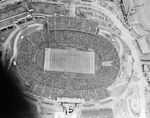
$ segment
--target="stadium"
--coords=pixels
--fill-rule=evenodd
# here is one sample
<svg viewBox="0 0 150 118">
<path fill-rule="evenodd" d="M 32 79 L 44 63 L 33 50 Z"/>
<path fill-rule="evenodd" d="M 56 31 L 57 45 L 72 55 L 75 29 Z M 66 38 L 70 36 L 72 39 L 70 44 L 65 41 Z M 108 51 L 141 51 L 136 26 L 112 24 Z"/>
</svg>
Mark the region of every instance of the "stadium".
<svg viewBox="0 0 150 118">
<path fill-rule="evenodd" d="M 67 115 L 76 109 L 81 109 L 79 108 L 88 109 L 97 108 L 98 115 L 99 114 L 107 115 L 103 112 L 108 112 L 107 116 L 113 117 L 113 110 L 107 106 L 107 103 L 113 104 L 113 101 L 117 100 L 126 88 L 130 77 L 132 74 L 132 64 L 128 61 L 132 59 L 130 50 L 124 41 L 120 39 L 121 32 L 110 18 L 100 10 L 89 5 L 85 2 L 77 3 L 80 1 L 71 4 L 63 0 L 58 1 L 44 2 L 33 0 L 27 0 L 12 7 L 17 12 L 12 12 L 10 7 L 10 11 L 13 17 L 8 18 L 4 16 L 5 20 L 0 21 L 4 25 L 0 25 L 0 34 L 3 40 L 5 40 L 2 45 L 2 52 L 3 50 L 2 59 L 3 63 L 9 70 L 13 72 L 19 82 L 19 87 L 26 99 L 33 102 L 39 109 L 39 114 L 52 114 L 53 117 L 55 113 L 63 112 L 65 111 Z M 102 109 L 100 103 L 108 107 Z M 83 110 L 82 114 L 86 116 L 87 112 Z M 75 9 L 69 5 L 76 4 Z M 91 110 L 88 115 L 96 113 Z M 19 14 L 14 16 L 13 13 Z"/>
<path fill-rule="evenodd" d="M 86 101 L 103 99 L 110 96 L 106 88 L 112 84 L 115 80 L 118 75 L 120 67 L 120 62 L 119 57 L 117 51 L 115 47 L 108 39 L 101 35 L 97 34 L 97 22 L 75 17 L 48 17 L 45 22 L 43 29 L 29 33 L 23 33 L 24 37 L 18 43 L 17 65 L 16 67 L 18 72 L 22 79 L 26 84 L 26 91 L 31 93 L 34 95 L 54 99 L 58 97 L 76 98 L 85 99 Z"/>
</svg>

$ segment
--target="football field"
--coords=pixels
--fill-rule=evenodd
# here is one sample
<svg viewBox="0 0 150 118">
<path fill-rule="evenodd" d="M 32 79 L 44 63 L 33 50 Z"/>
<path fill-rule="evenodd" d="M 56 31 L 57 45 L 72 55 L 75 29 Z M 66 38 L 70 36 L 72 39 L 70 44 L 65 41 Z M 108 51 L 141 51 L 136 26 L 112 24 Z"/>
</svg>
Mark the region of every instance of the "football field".
<svg viewBox="0 0 150 118">
<path fill-rule="evenodd" d="M 46 48 L 45 51 L 44 68 L 45 71 L 57 71 L 68 72 L 77 73 L 94 74 L 95 72 L 95 52 L 86 51 L 72 50 L 62 49 Z"/>
</svg>

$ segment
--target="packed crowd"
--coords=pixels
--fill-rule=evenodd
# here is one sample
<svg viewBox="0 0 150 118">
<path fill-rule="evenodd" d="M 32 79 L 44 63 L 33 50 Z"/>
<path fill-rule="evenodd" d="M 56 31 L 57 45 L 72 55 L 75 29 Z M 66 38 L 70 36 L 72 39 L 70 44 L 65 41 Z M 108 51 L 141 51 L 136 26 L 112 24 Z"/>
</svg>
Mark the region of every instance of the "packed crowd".
<svg viewBox="0 0 150 118">
<path fill-rule="evenodd" d="M 34 32 L 29 35 L 25 36 L 23 40 L 18 44 L 18 52 L 19 50 L 17 61 L 17 69 L 19 73 L 27 84 L 26 91 L 27 91 L 35 95 L 44 97 L 54 99 L 58 97 L 81 98 L 87 100 L 95 99 L 96 100 L 104 98 L 109 96 L 108 91 L 105 89 L 114 82 L 118 74 L 120 68 L 119 57 L 117 51 L 113 45 L 109 40 L 102 36 L 96 34 L 96 23 L 92 21 L 88 21 L 83 19 L 64 17 L 51 17 L 48 21 L 47 28 Z M 36 55 L 46 47 L 52 48 L 57 47 L 61 48 L 62 47 L 64 48 L 68 47 L 75 48 L 79 50 L 87 51 L 92 50 L 95 52 L 95 74 L 85 74 L 73 73 L 63 72 L 43 71 L 42 68 L 39 68 L 39 65 L 42 65 L 44 58 L 38 59 L 38 63 L 42 63 L 37 65 Z M 100 64 L 104 61 L 113 61 L 111 66 L 103 66 Z"/>
<path fill-rule="evenodd" d="M 88 33 L 92 34 L 96 34 L 98 29 L 98 27 L 97 29 L 98 23 L 96 22 L 91 20 L 87 20 L 83 18 L 71 17 L 60 16 L 58 17 L 49 17 L 48 20 L 48 30 L 68 30 L 79 31 Z"/>
</svg>

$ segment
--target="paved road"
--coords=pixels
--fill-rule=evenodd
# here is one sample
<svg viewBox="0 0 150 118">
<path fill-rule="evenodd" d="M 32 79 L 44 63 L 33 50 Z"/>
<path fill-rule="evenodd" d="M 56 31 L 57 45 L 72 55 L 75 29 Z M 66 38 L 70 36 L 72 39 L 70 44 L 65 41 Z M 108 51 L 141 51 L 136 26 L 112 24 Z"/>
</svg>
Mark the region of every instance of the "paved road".
<svg viewBox="0 0 150 118">
<path fill-rule="evenodd" d="M 143 91 L 144 93 L 144 88 L 143 84 L 144 82 L 144 78 L 142 72 L 141 64 L 138 53 L 136 46 L 134 44 L 134 40 L 136 40 L 132 37 L 130 33 L 122 24 L 111 12 L 104 8 L 103 8 L 100 6 L 95 5 L 95 7 L 98 7 L 103 10 L 101 11 L 107 15 L 107 16 L 111 18 L 111 19 L 114 23 L 121 31 L 122 33 L 121 38 L 125 43 L 126 41 L 126 43 L 130 49 L 134 60 L 134 70 L 137 72 L 140 79 L 139 83 L 136 83 L 139 85 L 140 89 L 140 94 L 141 98 L 140 101 L 142 110 L 141 114 L 141 118 L 145 118 L 145 101 Z"/>
<path fill-rule="evenodd" d="M 143 83 L 143 78 L 141 65 L 138 53 L 136 48 L 134 44 L 134 40 L 135 40 L 130 34 L 130 33 L 122 24 L 111 12 L 104 8 L 100 6 L 95 5 L 94 7 L 97 7 L 102 10 L 102 12 L 106 14 L 107 16 L 111 18 L 111 19 L 117 27 L 121 30 L 122 34 L 121 35 L 121 39 L 126 42 L 126 43 L 129 47 L 133 56 L 134 61 L 135 63 L 134 62 L 134 67 L 135 71 L 140 75 L 137 76 L 139 76 L 141 80 L 140 81 L 138 84 L 140 88 L 140 91 L 141 95 L 140 93 L 141 98 L 144 98 L 143 91 L 144 90 L 143 86 L 144 88 Z M 141 113 L 141 118 L 145 118 L 145 110 L 144 112 L 145 104 L 145 100 L 143 99 L 140 100 L 141 104 L 141 108 L 143 108 L 142 112 Z M 18 41 L 20 36 L 22 32 L 19 32 L 19 33 L 16 38 L 14 46 L 15 48 L 17 44 L 17 40 Z M 11 34 L 5 44 L 6 45 L 7 45 L 9 41 L 13 35 L 14 34 Z M 12 56 L 16 55 L 17 51 L 17 50 L 18 49 L 14 48 L 14 55 Z"/>
<path fill-rule="evenodd" d="M 3 51 L 2 49 L 3 53 L 2 56 L 2 60 L 4 64 L 5 65 L 4 61 L 5 63 L 5 56 L 6 50 L 11 50 L 12 49 L 10 43 L 11 40 L 15 33 L 17 33 L 20 29 L 18 26 L 9 36 L 3 44 L 2 47 L 3 45 Z"/>
</svg>

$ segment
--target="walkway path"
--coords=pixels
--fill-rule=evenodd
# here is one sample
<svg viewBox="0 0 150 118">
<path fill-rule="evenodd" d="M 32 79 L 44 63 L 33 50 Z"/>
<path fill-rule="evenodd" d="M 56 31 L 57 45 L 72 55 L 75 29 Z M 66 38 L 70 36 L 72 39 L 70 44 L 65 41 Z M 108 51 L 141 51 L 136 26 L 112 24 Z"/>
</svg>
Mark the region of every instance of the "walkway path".
<svg viewBox="0 0 150 118">
<path fill-rule="evenodd" d="M 97 6 L 97 4 L 95 4 L 95 7 L 97 7 L 103 10 L 101 11 L 108 16 L 113 21 L 115 25 L 116 26 L 120 29 L 122 33 L 121 35 L 121 39 L 127 44 L 131 51 L 134 61 L 134 72 L 135 70 L 138 74 L 139 79 L 140 77 L 140 81 L 137 83 L 140 88 L 140 97 L 141 97 L 140 101 L 142 110 L 141 115 L 140 117 L 143 118 L 145 118 L 145 101 L 144 97 L 145 99 L 143 92 L 144 94 L 144 87 L 143 83 L 145 83 L 142 71 L 142 68 L 138 53 L 135 45 L 134 44 L 134 40 L 135 40 L 131 35 L 128 29 L 125 28 L 122 24 L 111 12 L 104 8 L 100 6 Z"/>
</svg>

